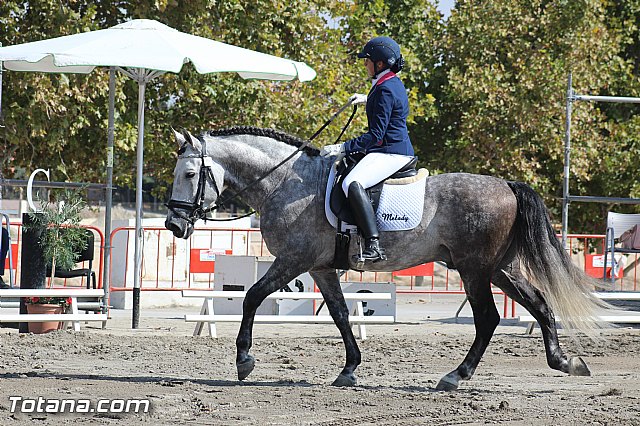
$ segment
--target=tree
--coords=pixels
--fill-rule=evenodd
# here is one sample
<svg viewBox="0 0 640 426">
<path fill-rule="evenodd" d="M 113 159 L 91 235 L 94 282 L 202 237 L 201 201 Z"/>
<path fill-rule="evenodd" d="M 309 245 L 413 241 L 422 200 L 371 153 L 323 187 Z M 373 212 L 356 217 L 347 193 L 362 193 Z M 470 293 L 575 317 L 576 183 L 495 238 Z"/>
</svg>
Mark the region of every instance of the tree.
<svg viewBox="0 0 640 426">
<path fill-rule="evenodd" d="M 104 173 L 103 156 L 95 154 L 105 146 L 106 134 L 108 75 L 104 72 L 95 72 L 89 75 L 75 75 L 5 72 L 3 76 L 3 111 L 5 128 L 0 132 L 0 148 L 4 154 L 0 158 L 0 165 L 6 177 L 23 177 L 37 167 L 51 168 L 58 179 L 100 181 Z M 0 40 L 5 46 L 84 31 L 99 29 L 103 25 L 115 24 L 123 16 L 117 4 L 108 5 L 104 2 L 95 3 L 71 1 L 61 2 L 51 0 L 21 1 L 8 0 L 0 3 Z M 116 113 L 125 111 L 125 99 L 120 95 Z"/>
<path fill-rule="evenodd" d="M 42 0 L 29 2 L 11 1 L 0 4 L 2 24 L 0 39 L 7 45 L 111 26 L 130 18 L 142 15 L 162 21 L 180 30 L 266 52 L 312 62 L 321 74 L 331 64 L 320 62 L 336 44 L 340 45 L 337 30 L 327 31 L 325 18 L 320 15 L 330 8 L 341 8 L 339 2 L 304 2 L 293 6 L 283 1 L 242 2 L 238 1 L 198 2 L 95 2 Z M 104 156 L 97 154 L 105 144 L 107 124 L 107 70 L 98 70 L 87 76 L 5 72 L 4 111 L 6 128 L 1 135 L 3 169 L 6 176 L 19 176 L 21 170 L 31 170 L 37 167 L 51 167 L 60 179 L 99 181 L 103 180 Z M 156 79 L 148 88 L 147 98 L 146 155 L 148 163 L 145 173 L 161 182 L 169 182 L 174 161 L 170 125 L 182 125 L 195 131 L 230 125 L 246 124 L 279 127 L 304 135 L 322 118 L 320 111 L 327 107 L 330 100 L 325 95 L 334 92 L 333 80 L 318 80 L 313 90 L 300 83 L 278 83 L 242 80 L 234 75 L 199 75 L 187 65 L 183 73 Z M 129 185 L 133 182 L 136 136 L 136 111 L 137 89 L 134 83 L 119 76 L 116 103 L 116 153 L 114 174 L 118 184 Z M 36 29 L 25 32 L 22 28 Z"/>
<path fill-rule="evenodd" d="M 437 95 L 442 106 L 440 121 L 434 123 L 435 135 L 441 135 L 440 144 L 447 148 L 433 154 L 446 169 L 488 174 L 529 183 L 542 193 L 558 222 L 564 160 L 564 108 L 568 73 L 572 71 L 576 93 L 603 93 L 615 76 L 625 72 L 627 65 L 619 55 L 622 34 L 606 24 L 606 14 L 602 2 L 594 0 L 566 1 L 539 1 L 509 0 L 483 2 L 459 1 L 448 22 L 442 71 L 446 78 L 441 92 Z M 612 141 L 606 137 L 607 117 L 596 105 L 584 103 L 574 109 L 572 124 L 572 156 L 571 169 L 573 194 L 605 195 L 610 188 L 600 186 L 598 178 L 610 179 L 615 173 L 601 165 L 610 161 L 610 153 L 601 149 Z M 582 226 L 595 222 L 593 211 L 602 207 L 573 204 L 572 209 L 572 223 Z"/>
<path fill-rule="evenodd" d="M 405 76 L 412 100 L 414 122 L 435 112 L 423 82 L 435 58 L 422 65 L 415 58 L 433 57 L 431 41 L 439 28 L 439 15 L 428 1 L 377 2 L 374 6 L 341 0 L 302 1 L 293 3 L 281 0 L 242 1 L 238 0 L 198 1 L 67 1 L 41 0 L 28 2 L 11 0 L 0 5 L 1 39 L 7 45 L 112 26 L 125 20 L 142 16 L 163 22 L 179 30 L 264 52 L 307 62 L 318 71 L 318 78 L 312 83 L 245 81 L 233 74 L 199 75 L 188 64 L 180 74 L 167 74 L 153 81 L 147 88 L 145 139 L 145 174 L 166 188 L 171 183 L 174 160 L 170 125 L 186 127 L 194 132 L 234 125 L 252 125 L 278 128 L 308 138 L 354 92 L 368 91 L 366 75 L 355 55 L 368 38 L 385 30 L 399 39 L 409 63 Z M 105 156 L 99 154 L 105 144 L 107 124 L 107 71 L 99 70 L 87 75 L 52 75 L 5 72 L 5 130 L 0 139 L 4 152 L 2 168 L 6 176 L 19 176 L 20 171 L 43 167 L 52 168 L 57 176 L 79 181 L 103 181 Z M 132 186 L 135 174 L 136 116 L 137 89 L 136 84 L 120 76 L 117 83 L 114 174 L 116 184 Z M 316 145 L 332 144 L 342 128 L 339 121 L 318 138 Z M 345 138 L 363 131 L 367 119 L 361 111 L 356 117 Z M 374 25 L 368 25 L 368 13 L 377 12 Z M 410 27 L 405 24 L 405 16 L 412 16 Z"/>
<path fill-rule="evenodd" d="M 112 26 L 126 20 L 141 17 L 155 19 L 182 31 L 309 63 L 319 74 L 311 83 L 246 81 L 233 74 L 198 75 L 188 63 L 182 72 L 156 78 L 147 88 L 145 139 L 145 178 L 155 182 L 157 195 L 170 185 L 175 159 L 170 126 L 182 126 L 194 132 L 236 125 L 251 125 L 281 129 L 306 139 L 354 92 L 368 92 L 369 84 L 357 53 L 371 37 L 385 33 L 400 43 L 407 65 L 400 75 L 410 95 L 409 131 L 421 163 L 435 173 L 461 171 L 487 174 L 527 182 L 542 194 L 559 223 L 564 159 L 564 116 L 567 74 L 572 71 L 576 93 L 633 96 L 640 95 L 640 2 L 636 0 L 611 1 L 599 0 L 515 0 L 459 1 L 446 22 L 430 0 L 325 0 L 290 2 L 282 0 L 184 0 L 97 1 L 78 0 L 6 0 L 0 4 L 0 41 L 7 45 Z M 51 75 L 5 72 L 3 107 L 6 128 L 0 130 L 0 169 L 6 177 L 18 177 L 38 167 L 53 168 L 55 177 L 79 181 L 104 181 L 105 155 L 99 154 L 106 144 L 108 75 L 104 69 L 88 75 Z M 640 162 L 640 125 L 637 106 L 575 103 L 572 122 L 571 194 L 640 197 L 637 167 Z M 115 184 L 133 187 L 135 167 L 137 85 L 119 76 L 116 103 Z M 607 205 L 573 203 L 569 230 L 584 232 L 601 231 Z M 343 116 L 314 142 L 317 146 L 334 143 L 347 119 Z M 359 135 L 366 127 L 366 115 L 360 110 L 342 140 Z"/>
<path fill-rule="evenodd" d="M 616 196 L 640 198 L 640 182 L 637 171 L 640 160 L 640 107 L 636 104 L 600 104 L 599 107 L 608 119 L 605 134 L 609 143 L 605 146 L 608 154 L 600 166 L 604 170 L 608 170 L 607 174 L 599 175 L 594 179 L 606 192 Z M 636 0 L 626 0 L 605 3 L 608 28 L 620 36 L 620 44 L 618 53 L 620 65 L 612 68 L 612 74 L 608 86 L 601 93 L 616 96 L 625 96 L 640 97 L 640 3 Z"/>
</svg>

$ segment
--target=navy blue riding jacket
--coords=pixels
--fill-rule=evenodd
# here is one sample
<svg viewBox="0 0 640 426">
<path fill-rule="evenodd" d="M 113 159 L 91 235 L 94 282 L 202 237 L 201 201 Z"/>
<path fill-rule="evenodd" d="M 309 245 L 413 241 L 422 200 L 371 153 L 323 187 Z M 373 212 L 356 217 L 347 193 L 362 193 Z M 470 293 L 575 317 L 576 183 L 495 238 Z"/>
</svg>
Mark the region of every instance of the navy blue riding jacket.
<svg viewBox="0 0 640 426">
<path fill-rule="evenodd" d="M 414 156 L 414 151 L 409 136 L 406 122 L 409 112 L 409 105 L 405 87 L 399 78 L 392 73 L 388 73 L 381 78 L 368 94 L 366 109 L 369 131 L 344 143 L 346 153 L 361 151 L 367 153 L 378 152 Z"/>
</svg>

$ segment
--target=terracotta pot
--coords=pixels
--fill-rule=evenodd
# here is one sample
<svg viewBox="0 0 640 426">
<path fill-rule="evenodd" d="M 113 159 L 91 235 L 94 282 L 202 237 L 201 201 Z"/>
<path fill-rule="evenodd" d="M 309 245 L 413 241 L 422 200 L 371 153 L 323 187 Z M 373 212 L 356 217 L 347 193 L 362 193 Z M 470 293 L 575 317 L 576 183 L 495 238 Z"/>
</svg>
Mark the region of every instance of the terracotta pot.
<svg viewBox="0 0 640 426">
<path fill-rule="evenodd" d="M 27 304 L 26 306 L 29 314 L 62 314 L 63 310 L 62 306 L 55 304 Z M 62 323 L 57 321 L 48 321 L 44 322 L 29 322 L 29 330 L 31 333 L 38 334 L 46 333 L 60 329 Z"/>
</svg>

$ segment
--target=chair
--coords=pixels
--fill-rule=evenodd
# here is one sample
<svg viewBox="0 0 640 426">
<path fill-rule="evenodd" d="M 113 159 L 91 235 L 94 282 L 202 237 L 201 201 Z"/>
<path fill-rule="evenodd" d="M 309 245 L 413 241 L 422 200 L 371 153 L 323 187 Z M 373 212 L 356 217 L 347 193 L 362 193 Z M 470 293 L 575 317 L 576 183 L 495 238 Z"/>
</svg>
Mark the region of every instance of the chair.
<svg viewBox="0 0 640 426">
<path fill-rule="evenodd" d="M 617 263 L 615 259 L 615 253 L 629 254 L 630 253 L 640 253 L 640 249 L 630 249 L 615 246 L 615 240 L 619 238 L 623 233 L 637 224 L 640 224 L 640 214 L 626 214 L 609 212 L 607 216 L 607 227 L 605 239 L 604 268 L 603 266 L 603 280 L 607 279 L 607 262 L 609 255 L 611 258 L 611 282 L 615 281 L 615 277 L 621 265 Z"/>
<path fill-rule="evenodd" d="M 92 284 L 94 290 L 96 287 L 96 277 L 95 273 L 92 269 L 92 263 L 94 259 L 94 235 L 92 231 L 88 229 L 85 229 L 87 243 L 85 248 L 77 251 L 78 257 L 76 264 L 88 261 L 88 268 L 83 268 L 67 270 L 63 270 L 56 267 L 55 277 L 67 279 L 71 278 L 86 277 L 87 289 L 90 289 Z M 50 264 L 47 268 L 47 277 L 51 277 L 51 267 Z"/>
</svg>

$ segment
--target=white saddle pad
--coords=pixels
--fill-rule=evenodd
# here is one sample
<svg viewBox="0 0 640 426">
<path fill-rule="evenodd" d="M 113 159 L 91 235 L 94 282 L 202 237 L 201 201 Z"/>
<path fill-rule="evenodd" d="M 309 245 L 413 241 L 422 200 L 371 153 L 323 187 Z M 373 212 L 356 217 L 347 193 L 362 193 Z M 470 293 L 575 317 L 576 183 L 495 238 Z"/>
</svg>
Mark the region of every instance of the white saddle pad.
<svg viewBox="0 0 640 426">
<path fill-rule="evenodd" d="M 414 229 L 421 221 L 424 209 L 425 179 L 429 174 L 426 169 L 420 169 L 417 176 L 408 178 L 387 181 L 383 186 L 377 211 L 377 225 L 379 231 L 401 231 Z M 329 204 L 332 187 L 335 178 L 336 168 L 332 167 L 328 179 L 325 197 L 325 212 L 328 222 L 337 229 L 338 219 L 332 211 Z M 352 224 L 343 224 L 342 231 L 357 228 Z"/>
</svg>

